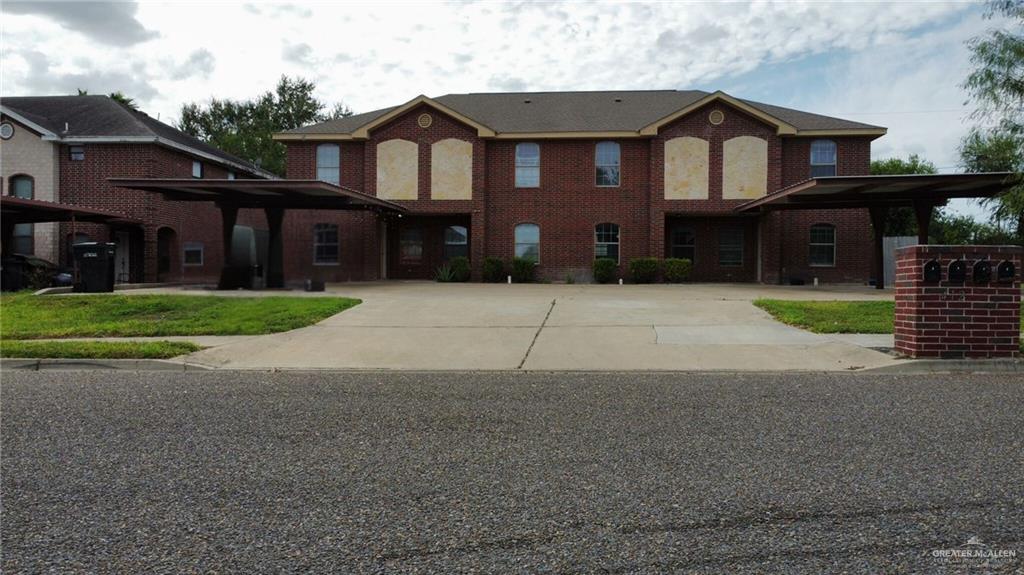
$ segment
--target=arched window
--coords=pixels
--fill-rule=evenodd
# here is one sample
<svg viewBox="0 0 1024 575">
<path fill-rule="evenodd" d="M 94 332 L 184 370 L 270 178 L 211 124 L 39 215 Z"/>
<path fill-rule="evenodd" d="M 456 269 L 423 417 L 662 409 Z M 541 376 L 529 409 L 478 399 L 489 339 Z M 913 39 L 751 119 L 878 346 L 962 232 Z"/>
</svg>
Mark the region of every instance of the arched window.
<svg viewBox="0 0 1024 575">
<path fill-rule="evenodd" d="M 595 153 L 596 179 L 596 186 L 608 186 L 612 187 L 620 185 L 620 145 L 616 142 L 606 141 L 597 143 Z"/>
<path fill-rule="evenodd" d="M 595 258 L 612 258 L 619 264 L 619 225 L 612 223 L 602 223 L 595 226 Z"/>
<path fill-rule="evenodd" d="M 515 187 L 520 188 L 526 188 L 539 187 L 540 173 L 540 149 L 539 144 L 533 143 L 517 143 L 515 150 Z"/>
<path fill-rule="evenodd" d="M 811 143 L 810 159 L 811 173 L 811 178 L 820 177 L 836 176 L 837 150 L 835 142 L 830 140 L 816 140 Z"/>
<path fill-rule="evenodd" d="M 514 251 L 515 257 L 526 259 L 539 263 L 539 251 L 540 233 L 538 224 L 525 223 L 516 225 L 514 231 Z"/>
<path fill-rule="evenodd" d="M 323 223 L 314 224 L 314 265 L 335 265 L 339 263 L 339 239 L 338 228 L 337 224 Z"/>
<path fill-rule="evenodd" d="M 444 259 L 447 260 L 456 257 L 464 257 L 468 256 L 468 235 L 467 228 L 463 226 L 450 226 L 445 229 L 444 236 Z"/>
<path fill-rule="evenodd" d="M 336 144 L 319 144 L 316 149 L 316 171 L 318 180 L 338 185 L 340 184 L 340 147 Z"/>
<path fill-rule="evenodd" d="M 811 226 L 810 230 L 809 255 L 809 265 L 817 267 L 835 267 L 836 247 L 835 226 L 828 224 L 816 224 Z"/>
<path fill-rule="evenodd" d="M 13 233 L 12 252 L 27 255 L 34 255 L 34 224 L 30 223 L 19 223 L 14 225 Z M 34 180 L 31 176 L 25 175 L 15 175 L 10 178 L 9 183 L 9 194 L 17 198 L 30 199 L 34 199 Z"/>
</svg>

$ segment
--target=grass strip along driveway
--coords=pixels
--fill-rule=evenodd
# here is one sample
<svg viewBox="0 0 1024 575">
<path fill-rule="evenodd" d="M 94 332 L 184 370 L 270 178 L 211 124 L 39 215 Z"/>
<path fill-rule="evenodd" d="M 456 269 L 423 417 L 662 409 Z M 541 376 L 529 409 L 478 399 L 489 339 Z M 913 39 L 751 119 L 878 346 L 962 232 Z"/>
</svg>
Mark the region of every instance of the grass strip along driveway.
<svg viewBox="0 0 1024 575">
<path fill-rule="evenodd" d="M 24 293 L 0 296 L 0 340 L 82 337 L 135 337 L 209 335 L 256 335 L 281 332 L 311 325 L 358 304 L 359 300 L 347 298 L 309 297 L 228 297 L 172 295 L 127 295 L 37 296 Z"/>
<path fill-rule="evenodd" d="M 99 341 L 47 341 L 3 340 L 0 344 L 0 357 L 21 358 L 109 359 L 166 359 L 198 351 L 203 348 L 190 342 L 174 341 L 142 341 L 138 342 L 124 341 L 109 342 Z"/>
<path fill-rule="evenodd" d="M 888 301 L 794 301 L 767 299 L 756 299 L 753 304 L 767 312 L 775 319 L 783 323 L 818 333 L 840 333 L 889 334 L 893 333 L 894 312 L 894 302 Z"/>
</svg>

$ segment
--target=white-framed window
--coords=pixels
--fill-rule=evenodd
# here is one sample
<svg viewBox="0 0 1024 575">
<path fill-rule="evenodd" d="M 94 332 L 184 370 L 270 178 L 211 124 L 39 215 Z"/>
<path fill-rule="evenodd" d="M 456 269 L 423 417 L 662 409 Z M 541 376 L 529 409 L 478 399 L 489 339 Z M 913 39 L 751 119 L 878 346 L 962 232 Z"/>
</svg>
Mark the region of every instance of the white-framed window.
<svg viewBox="0 0 1024 575">
<path fill-rule="evenodd" d="M 603 223 L 595 225 L 595 258 L 612 258 L 619 264 L 619 225 L 612 223 Z"/>
<path fill-rule="evenodd" d="M 85 150 L 83 145 L 73 145 L 69 147 L 69 159 L 72 161 L 83 161 L 85 158 Z"/>
<path fill-rule="evenodd" d="M 204 265 L 204 244 L 201 242 L 185 242 L 183 245 L 183 257 L 182 261 L 184 266 L 200 266 Z"/>
<path fill-rule="evenodd" d="M 674 227 L 670 235 L 670 252 L 672 258 L 687 259 L 692 263 L 695 262 L 695 257 L 696 253 L 695 246 L 695 233 L 692 228 L 683 226 Z"/>
<path fill-rule="evenodd" d="M 526 259 L 539 264 L 539 253 L 540 231 L 538 225 L 530 223 L 523 223 L 515 226 L 514 231 L 514 253 L 515 257 Z"/>
<path fill-rule="evenodd" d="M 204 168 L 202 162 L 195 159 L 192 163 L 192 178 L 203 178 Z"/>
<path fill-rule="evenodd" d="M 743 266 L 744 229 L 739 227 L 724 227 L 719 229 L 719 244 L 718 249 L 719 265 L 725 267 Z"/>
<path fill-rule="evenodd" d="M 230 180 L 235 180 L 236 178 L 236 173 L 233 171 L 228 170 L 227 175 L 227 179 Z"/>
<path fill-rule="evenodd" d="M 466 227 L 462 226 L 448 226 L 444 232 L 444 259 L 447 260 L 456 257 L 468 257 L 468 231 Z"/>
<path fill-rule="evenodd" d="M 19 223 L 14 225 L 12 252 L 27 255 L 34 255 L 34 223 Z M 13 176 L 9 180 L 9 194 L 14 197 L 25 199 L 34 199 L 34 180 L 32 176 L 22 174 Z"/>
<path fill-rule="evenodd" d="M 403 228 L 400 233 L 399 238 L 399 258 L 401 262 L 409 264 L 418 264 L 422 262 L 423 258 L 423 236 L 421 228 Z"/>
<path fill-rule="evenodd" d="M 595 150 L 596 185 L 600 187 L 614 187 L 620 185 L 620 146 L 617 142 L 607 141 L 597 143 Z"/>
<path fill-rule="evenodd" d="M 828 224 L 815 224 L 810 227 L 809 250 L 809 265 L 815 267 L 834 267 L 836 256 L 836 241 L 835 226 Z"/>
<path fill-rule="evenodd" d="M 340 185 L 340 146 L 337 144 L 319 144 L 316 149 L 316 171 L 318 180 L 338 185 Z"/>
<path fill-rule="evenodd" d="M 810 156 L 811 178 L 820 177 L 837 176 L 837 171 L 836 167 L 837 161 L 837 147 L 834 141 L 830 140 L 816 140 L 811 143 Z"/>
<path fill-rule="evenodd" d="M 13 176 L 9 180 L 9 195 L 15 197 L 25 199 L 34 199 L 34 177 L 22 174 Z"/>
<path fill-rule="evenodd" d="M 540 181 L 540 148 L 539 144 L 530 142 L 516 143 L 515 152 L 515 188 L 528 188 L 539 187 Z"/>
<path fill-rule="evenodd" d="M 337 265 L 339 261 L 340 250 L 338 228 L 337 224 L 322 223 L 314 225 L 313 236 L 314 234 L 314 265 Z"/>
</svg>

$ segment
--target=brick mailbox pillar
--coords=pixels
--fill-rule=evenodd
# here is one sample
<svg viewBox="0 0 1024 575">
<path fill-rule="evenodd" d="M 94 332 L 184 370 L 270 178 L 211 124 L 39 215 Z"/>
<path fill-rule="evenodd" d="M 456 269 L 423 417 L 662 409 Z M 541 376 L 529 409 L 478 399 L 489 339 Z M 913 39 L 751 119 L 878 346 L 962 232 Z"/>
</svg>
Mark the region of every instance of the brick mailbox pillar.
<svg viewBox="0 0 1024 575">
<path fill-rule="evenodd" d="M 895 348 L 897 352 L 915 358 L 1009 358 L 1019 356 L 1022 246 L 981 246 L 917 245 L 896 249 Z"/>
</svg>

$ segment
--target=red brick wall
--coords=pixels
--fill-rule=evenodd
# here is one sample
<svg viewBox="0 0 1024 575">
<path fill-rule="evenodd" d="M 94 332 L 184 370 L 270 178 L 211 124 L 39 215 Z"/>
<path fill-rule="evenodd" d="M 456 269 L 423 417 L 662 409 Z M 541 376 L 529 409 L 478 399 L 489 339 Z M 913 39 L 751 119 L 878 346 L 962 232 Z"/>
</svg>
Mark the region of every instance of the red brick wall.
<svg viewBox="0 0 1024 575">
<path fill-rule="evenodd" d="M 895 350 L 911 357 L 963 358 L 968 357 L 1016 357 L 1019 353 L 1021 288 L 1020 271 L 1024 249 L 1018 246 L 950 246 L 929 245 L 904 247 L 897 250 L 895 331 Z M 973 264 L 982 258 L 992 262 L 992 280 L 978 284 L 973 281 Z M 963 283 L 949 282 L 949 264 L 956 259 L 964 259 L 967 264 L 967 280 Z M 923 271 L 925 263 L 933 258 L 940 263 L 943 278 L 937 283 L 925 283 Z M 998 282 L 995 267 L 1003 260 L 1013 261 L 1017 272 L 1011 282 Z"/>
</svg>

